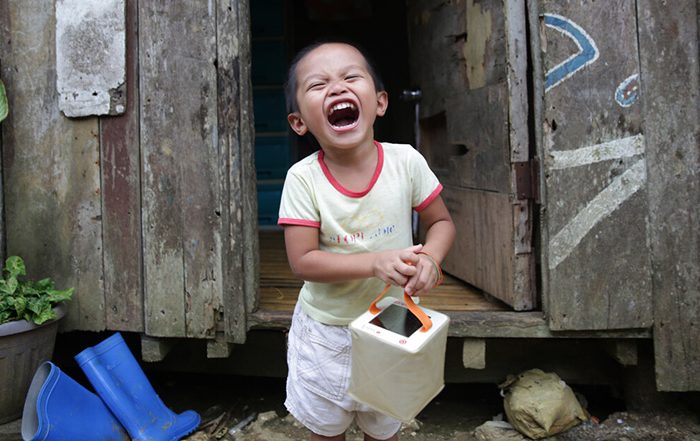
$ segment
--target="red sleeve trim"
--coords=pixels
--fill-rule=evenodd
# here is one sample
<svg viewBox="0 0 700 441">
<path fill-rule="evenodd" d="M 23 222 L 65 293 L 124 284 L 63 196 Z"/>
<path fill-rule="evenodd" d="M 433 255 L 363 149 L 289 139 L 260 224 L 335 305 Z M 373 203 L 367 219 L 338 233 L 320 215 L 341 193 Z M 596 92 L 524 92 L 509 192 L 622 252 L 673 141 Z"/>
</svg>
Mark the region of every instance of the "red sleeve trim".
<svg viewBox="0 0 700 441">
<path fill-rule="evenodd" d="M 443 189 L 443 188 L 442 184 L 438 184 L 437 188 L 427 197 L 424 201 L 414 208 L 417 212 L 419 212 L 423 210 L 429 206 L 439 195 Z"/>
<path fill-rule="evenodd" d="M 317 221 L 306 220 L 302 219 L 284 218 L 278 218 L 278 225 L 289 225 L 306 226 L 311 227 L 320 228 L 321 223 Z"/>
</svg>

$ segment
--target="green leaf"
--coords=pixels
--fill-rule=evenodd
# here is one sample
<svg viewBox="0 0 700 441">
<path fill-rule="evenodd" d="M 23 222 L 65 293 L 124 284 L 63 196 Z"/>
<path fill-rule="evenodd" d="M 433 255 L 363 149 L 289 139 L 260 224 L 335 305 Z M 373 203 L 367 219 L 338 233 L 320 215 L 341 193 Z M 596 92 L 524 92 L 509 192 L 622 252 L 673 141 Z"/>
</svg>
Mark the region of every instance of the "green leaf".
<svg viewBox="0 0 700 441">
<path fill-rule="evenodd" d="M 14 277 L 15 278 L 21 275 L 26 275 L 26 270 L 24 262 L 22 258 L 18 256 L 11 256 L 6 259 L 5 265 L 5 270 L 8 274 L 10 278 Z"/>
<path fill-rule="evenodd" d="M 22 297 L 12 297 L 11 296 L 10 301 L 13 307 L 16 312 L 15 316 L 20 316 L 23 314 L 27 307 L 28 302 L 27 302 L 26 298 Z"/>
<path fill-rule="evenodd" d="M 1 279 L 0 280 L 0 293 L 7 295 L 13 294 L 16 288 L 16 286 L 14 286 L 14 287 L 9 284 L 7 280 Z M 15 281 L 16 283 L 16 279 L 14 279 Z"/>
<path fill-rule="evenodd" d="M 54 289 L 54 285 L 53 281 L 49 278 L 45 278 L 33 283 L 33 285 L 37 290 L 41 291 L 50 290 Z"/>
<path fill-rule="evenodd" d="M 65 290 L 47 290 L 46 292 L 48 296 L 49 301 L 56 303 L 60 303 L 64 301 L 70 300 L 74 291 L 74 288 L 70 288 Z"/>
<path fill-rule="evenodd" d="M 18 280 L 14 277 L 9 278 L 5 280 L 5 285 L 6 293 L 10 294 L 14 294 L 17 290 L 19 284 Z"/>
<path fill-rule="evenodd" d="M 42 309 L 42 311 L 32 317 L 33 322 L 38 325 L 43 323 L 54 318 L 55 318 L 55 312 L 50 308 L 46 309 Z"/>
<path fill-rule="evenodd" d="M 9 109 L 8 106 L 8 101 L 4 84 L 0 79 L 0 123 L 7 117 Z"/>
</svg>

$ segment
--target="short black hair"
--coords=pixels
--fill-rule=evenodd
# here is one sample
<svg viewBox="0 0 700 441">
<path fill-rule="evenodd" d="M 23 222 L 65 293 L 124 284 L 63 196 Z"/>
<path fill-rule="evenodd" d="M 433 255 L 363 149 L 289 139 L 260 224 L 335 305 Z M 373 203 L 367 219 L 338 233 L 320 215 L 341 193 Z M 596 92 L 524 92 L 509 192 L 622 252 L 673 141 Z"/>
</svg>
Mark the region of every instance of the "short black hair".
<svg viewBox="0 0 700 441">
<path fill-rule="evenodd" d="M 363 49 L 355 43 L 340 39 L 327 39 L 325 40 L 318 40 L 308 45 L 299 51 L 289 64 L 286 81 L 284 85 L 284 89 L 287 109 L 287 113 L 292 113 L 298 110 L 298 105 L 296 100 L 297 84 L 297 74 L 296 72 L 299 62 L 311 52 L 321 46 L 327 44 L 344 44 L 354 48 L 364 57 L 368 71 L 374 83 L 376 92 L 386 91 L 383 82 L 371 59 Z"/>
</svg>

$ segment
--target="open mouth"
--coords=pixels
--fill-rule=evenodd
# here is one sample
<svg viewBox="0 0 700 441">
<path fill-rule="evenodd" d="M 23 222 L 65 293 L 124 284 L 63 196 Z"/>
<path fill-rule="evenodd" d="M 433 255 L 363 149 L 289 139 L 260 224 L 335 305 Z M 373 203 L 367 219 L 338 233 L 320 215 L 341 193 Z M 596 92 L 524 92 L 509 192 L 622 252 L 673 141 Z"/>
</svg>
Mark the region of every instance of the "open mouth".
<svg viewBox="0 0 700 441">
<path fill-rule="evenodd" d="M 344 101 L 331 106 L 328 112 L 328 122 L 335 128 L 341 129 L 349 127 L 356 123 L 359 117 L 359 111 L 354 103 L 348 101 Z"/>
</svg>

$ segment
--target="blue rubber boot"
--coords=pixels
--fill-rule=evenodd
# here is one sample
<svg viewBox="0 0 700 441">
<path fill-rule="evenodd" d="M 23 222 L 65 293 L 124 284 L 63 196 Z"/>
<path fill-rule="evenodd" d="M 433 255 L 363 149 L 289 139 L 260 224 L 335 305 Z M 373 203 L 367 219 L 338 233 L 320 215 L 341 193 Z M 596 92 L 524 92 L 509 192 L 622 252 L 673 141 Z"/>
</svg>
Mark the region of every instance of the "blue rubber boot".
<svg viewBox="0 0 700 441">
<path fill-rule="evenodd" d="M 195 430 L 199 424 L 200 418 L 196 412 L 189 410 L 178 415 L 171 411 L 158 396 L 119 333 L 115 334 L 95 346 L 86 349 L 74 357 L 99 395 L 135 441 L 176 441 Z"/>
<path fill-rule="evenodd" d="M 27 441 L 65 441 L 88 440 L 113 441 L 130 441 L 130 436 L 99 397 L 82 386 L 60 370 L 57 366 L 50 362 L 43 362 L 35 373 L 25 400 L 21 428 L 22 440 Z"/>
</svg>

